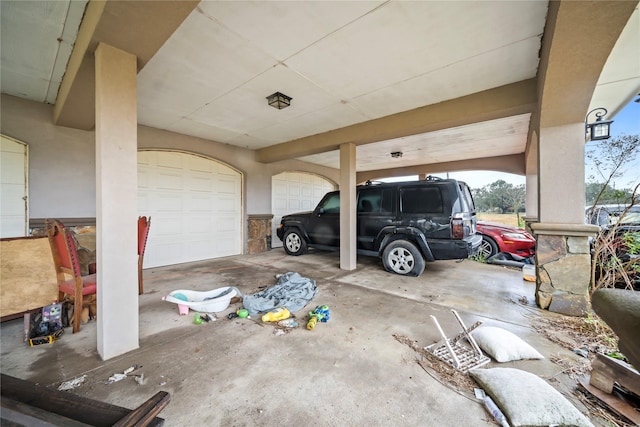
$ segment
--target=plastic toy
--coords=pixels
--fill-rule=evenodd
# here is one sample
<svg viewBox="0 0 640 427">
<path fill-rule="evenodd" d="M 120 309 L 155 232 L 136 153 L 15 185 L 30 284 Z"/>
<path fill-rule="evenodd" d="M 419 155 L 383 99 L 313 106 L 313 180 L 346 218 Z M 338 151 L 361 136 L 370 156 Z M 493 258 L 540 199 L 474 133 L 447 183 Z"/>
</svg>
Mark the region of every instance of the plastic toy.
<svg viewBox="0 0 640 427">
<path fill-rule="evenodd" d="M 317 306 L 313 311 L 309 312 L 309 320 L 307 324 L 307 329 L 313 331 L 318 321 L 326 323 L 330 318 L 330 311 L 327 305 L 323 305 L 321 306 Z"/>
</svg>

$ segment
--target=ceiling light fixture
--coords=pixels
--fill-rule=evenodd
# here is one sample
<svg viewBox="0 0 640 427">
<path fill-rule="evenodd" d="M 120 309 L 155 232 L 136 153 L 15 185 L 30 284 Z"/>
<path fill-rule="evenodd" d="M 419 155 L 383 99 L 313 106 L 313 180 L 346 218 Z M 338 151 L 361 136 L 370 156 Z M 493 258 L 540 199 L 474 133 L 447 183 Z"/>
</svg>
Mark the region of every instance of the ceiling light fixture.
<svg viewBox="0 0 640 427">
<path fill-rule="evenodd" d="M 587 141 L 600 140 L 605 140 L 610 138 L 610 126 L 613 120 L 604 120 L 603 117 L 609 112 L 604 108 L 597 108 L 590 111 L 585 118 L 585 137 Z M 590 114 L 595 112 L 596 121 L 592 123 L 588 123 L 588 118 Z"/>
<path fill-rule="evenodd" d="M 266 97 L 269 105 L 273 107 L 278 109 L 282 109 L 290 106 L 290 102 L 292 98 L 279 92 L 273 94 Z"/>
<path fill-rule="evenodd" d="M 400 158 L 404 155 L 403 154 L 401 151 L 397 151 L 395 152 L 391 152 L 390 154 L 392 158 Z"/>
</svg>

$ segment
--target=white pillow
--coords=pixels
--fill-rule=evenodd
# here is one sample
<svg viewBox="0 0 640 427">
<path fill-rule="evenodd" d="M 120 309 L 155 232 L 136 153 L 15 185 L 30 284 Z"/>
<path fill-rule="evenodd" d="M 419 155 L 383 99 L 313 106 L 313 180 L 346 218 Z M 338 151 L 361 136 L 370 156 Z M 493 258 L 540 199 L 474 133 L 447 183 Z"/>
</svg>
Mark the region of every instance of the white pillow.
<svg viewBox="0 0 640 427">
<path fill-rule="evenodd" d="M 524 341 L 514 334 L 506 330 L 496 327 L 482 326 L 470 333 L 481 349 L 492 357 L 498 362 L 505 362 L 526 359 L 545 359 L 540 353 Z"/>
<path fill-rule="evenodd" d="M 479 368 L 469 371 L 470 374 L 492 398 L 500 408 L 508 419 L 513 427 L 526 426 L 547 426 L 554 425 L 563 426 L 594 427 L 592 423 L 559 392 L 546 382 L 537 376 L 528 372 L 512 368 L 499 368 L 485 369 Z"/>
</svg>

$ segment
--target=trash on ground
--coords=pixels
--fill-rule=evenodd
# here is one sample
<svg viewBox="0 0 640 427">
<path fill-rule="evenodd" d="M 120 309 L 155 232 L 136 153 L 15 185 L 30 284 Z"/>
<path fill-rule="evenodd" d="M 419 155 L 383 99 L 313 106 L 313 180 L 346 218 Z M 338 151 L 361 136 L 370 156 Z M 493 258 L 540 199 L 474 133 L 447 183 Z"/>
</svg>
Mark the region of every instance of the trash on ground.
<svg viewBox="0 0 640 427">
<path fill-rule="evenodd" d="M 505 416 L 495 403 L 490 396 L 485 395 L 483 399 L 484 404 L 486 408 L 496 421 L 502 427 L 510 427 L 508 422 Z"/>
<path fill-rule="evenodd" d="M 249 315 L 249 313 L 247 309 L 241 308 L 243 309 L 238 309 L 236 312 L 239 318 L 247 318 Z"/>
<path fill-rule="evenodd" d="M 143 372 L 142 374 L 138 376 L 138 375 L 134 377 L 135 381 L 140 385 L 143 385 L 145 381 Z"/>
<path fill-rule="evenodd" d="M 62 383 L 58 388 L 58 390 L 63 391 L 72 390 L 76 388 L 77 388 L 83 384 L 87 377 L 87 375 L 86 374 L 68 381 Z"/>
<path fill-rule="evenodd" d="M 262 322 L 276 322 L 280 320 L 288 319 L 292 315 L 286 307 L 279 307 L 266 313 L 262 317 Z"/>
<path fill-rule="evenodd" d="M 114 373 L 108 380 L 108 384 L 110 384 L 124 380 L 128 375 L 137 369 L 141 368 L 143 366 L 135 364 L 130 367 L 124 370 L 123 373 Z"/>
<path fill-rule="evenodd" d="M 138 366 L 136 365 L 134 365 L 124 370 L 123 374 L 127 375 L 128 374 L 132 372 L 138 368 Z"/>
<path fill-rule="evenodd" d="M 589 358 L 589 353 L 588 348 L 584 347 L 585 348 L 577 348 L 573 349 L 573 352 L 578 355 L 585 358 Z"/>
<path fill-rule="evenodd" d="M 285 307 L 292 313 L 299 311 L 315 297 L 318 291 L 315 280 L 303 277 L 298 273 L 293 272 L 289 272 L 277 276 L 277 284 L 257 293 L 243 296 L 243 304 L 245 308 L 251 316 L 270 311 L 280 307 Z"/>
<path fill-rule="evenodd" d="M 317 306 L 313 311 L 309 312 L 309 320 L 306 326 L 308 330 L 314 330 L 315 327 L 318 321 L 326 323 L 330 320 L 330 311 L 327 305 L 323 305 L 321 306 Z"/>
<path fill-rule="evenodd" d="M 118 382 L 127 378 L 127 375 L 118 373 L 114 373 L 108 380 L 108 384 L 112 384 L 113 383 Z"/>
<path fill-rule="evenodd" d="M 300 325 L 294 319 L 290 318 L 287 319 L 278 321 L 277 322 L 277 326 L 285 328 L 296 328 Z"/>
</svg>

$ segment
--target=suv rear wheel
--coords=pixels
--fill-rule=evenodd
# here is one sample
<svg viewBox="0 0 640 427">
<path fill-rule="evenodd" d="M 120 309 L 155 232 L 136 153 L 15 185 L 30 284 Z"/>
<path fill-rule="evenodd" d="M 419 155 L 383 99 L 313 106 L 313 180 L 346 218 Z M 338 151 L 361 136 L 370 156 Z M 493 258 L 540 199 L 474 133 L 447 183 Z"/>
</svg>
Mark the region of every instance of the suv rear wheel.
<svg viewBox="0 0 640 427">
<path fill-rule="evenodd" d="M 304 254 L 307 252 L 307 244 L 303 237 L 297 229 L 293 229 L 285 231 L 283 242 L 285 251 L 287 254 L 296 256 Z"/>
<path fill-rule="evenodd" d="M 382 259 L 384 267 L 387 271 L 402 275 L 411 276 L 419 276 L 424 271 L 425 263 L 423 256 L 415 245 L 408 241 L 404 240 L 395 240 L 384 248 Z"/>
</svg>

